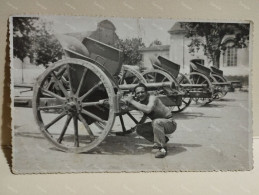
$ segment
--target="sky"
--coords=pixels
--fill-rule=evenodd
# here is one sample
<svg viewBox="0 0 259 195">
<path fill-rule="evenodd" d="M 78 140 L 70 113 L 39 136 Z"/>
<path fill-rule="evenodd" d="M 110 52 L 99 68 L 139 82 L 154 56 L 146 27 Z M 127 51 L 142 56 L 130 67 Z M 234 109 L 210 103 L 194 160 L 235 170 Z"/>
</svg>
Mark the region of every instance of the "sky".
<svg viewBox="0 0 259 195">
<path fill-rule="evenodd" d="M 164 19 L 147 19 L 139 18 L 141 19 L 129 18 L 117 18 L 101 17 L 71 16 L 70 17 L 64 16 L 55 16 L 49 17 L 50 16 L 42 18 L 53 23 L 53 28 L 54 34 L 61 34 L 65 33 L 78 32 L 93 31 L 97 29 L 97 24 L 101 21 L 107 19 L 111 21 L 115 25 L 117 34 L 121 39 L 137 37 L 141 37 L 146 46 L 149 46 L 150 43 L 157 39 L 161 41 L 163 45 L 169 44 L 170 38 L 168 31 L 174 24 L 175 22 L 174 20 Z"/>
</svg>

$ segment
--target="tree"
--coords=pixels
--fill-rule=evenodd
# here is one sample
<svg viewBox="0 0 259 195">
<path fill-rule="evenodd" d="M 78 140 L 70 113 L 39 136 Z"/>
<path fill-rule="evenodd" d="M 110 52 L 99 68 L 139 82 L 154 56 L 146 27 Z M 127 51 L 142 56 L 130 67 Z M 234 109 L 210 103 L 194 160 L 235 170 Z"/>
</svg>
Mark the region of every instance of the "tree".
<svg viewBox="0 0 259 195">
<path fill-rule="evenodd" d="M 40 33 L 39 34 L 38 32 L 34 38 L 35 43 L 33 46 L 33 51 L 35 55 L 35 61 L 37 65 L 42 64 L 45 66 L 49 63 L 52 63 L 61 59 L 63 53 L 62 48 L 60 44 L 53 34 L 52 29 L 52 23 L 44 21 L 40 21 L 39 25 L 38 23 L 40 29 Z"/>
<path fill-rule="evenodd" d="M 142 40 L 142 38 L 130 38 L 132 39 L 128 39 L 122 40 L 121 38 L 117 44 L 116 42 L 116 47 L 122 50 L 124 54 L 124 58 L 123 63 L 126 64 L 131 65 L 135 65 L 139 64 L 142 59 L 142 56 L 140 52 L 139 51 L 140 48 L 145 47 L 145 45 Z"/>
<path fill-rule="evenodd" d="M 61 58 L 62 54 L 62 50 L 60 45 L 52 34 L 52 23 L 46 21 L 40 18 L 36 17 L 13 17 L 13 36 L 14 56 L 22 60 L 27 56 L 28 56 L 35 61 L 36 65 L 42 64 L 46 66 L 49 62 L 54 62 Z"/>
<path fill-rule="evenodd" d="M 32 17 L 14 17 L 13 20 L 13 51 L 14 57 L 16 57 L 23 61 L 23 60 L 26 56 L 30 56 L 31 52 L 31 46 L 33 42 L 32 38 L 34 33 L 36 32 L 36 28 L 34 25 L 37 20 L 38 22 L 38 18 Z"/>
<path fill-rule="evenodd" d="M 152 42 L 151 43 L 149 46 L 150 47 L 158 45 L 162 45 L 162 42 L 159 40 L 157 39 Z"/>
<path fill-rule="evenodd" d="M 204 53 L 213 63 L 213 66 L 219 68 L 220 56 L 221 52 L 226 50 L 226 48 L 222 42 L 223 38 L 227 35 L 233 35 L 236 37 L 232 40 L 235 42 L 235 47 L 242 48 L 246 47 L 249 39 L 249 30 L 250 24 L 234 23 L 210 23 L 184 22 L 180 24 L 186 31 L 186 37 L 191 38 L 191 42 L 189 46 L 189 52 L 193 52 L 200 49 L 200 47 L 203 47 Z M 204 37 L 206 41 L 205 43 L 201 41 L 200 37 Z"/>
</svg>

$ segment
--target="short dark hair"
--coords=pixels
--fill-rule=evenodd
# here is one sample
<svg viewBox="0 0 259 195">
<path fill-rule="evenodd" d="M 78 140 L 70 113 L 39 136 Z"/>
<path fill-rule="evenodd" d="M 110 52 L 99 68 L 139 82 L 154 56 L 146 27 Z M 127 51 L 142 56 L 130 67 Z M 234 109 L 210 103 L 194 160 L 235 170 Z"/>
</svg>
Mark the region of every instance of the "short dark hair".
<svg viewBox="0 0 259 195">
<path fill-rule="evenodd" d="M 136 92 L 136 89 L 139 87 L 143 87 L 147 93 L 148 89 L 146 85 L 142 83 L 140 83 L 134 87 L 133 91 Z"/>
</svg>

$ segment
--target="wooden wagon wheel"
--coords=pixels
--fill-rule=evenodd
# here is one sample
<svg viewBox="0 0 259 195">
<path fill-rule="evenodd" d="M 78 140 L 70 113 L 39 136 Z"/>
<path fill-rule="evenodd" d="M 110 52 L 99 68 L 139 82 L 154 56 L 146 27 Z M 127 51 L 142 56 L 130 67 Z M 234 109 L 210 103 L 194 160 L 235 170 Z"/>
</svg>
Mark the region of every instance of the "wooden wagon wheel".
<svg viewBox="0 0 259 195">
<path fill-rule="evenodd" d="M 141 82 L 143 83 L 147 83 L 145 79 L 142 75 L 141 73 L 140 73 L 136 70 L 128 65 L 123 65 L 121 71 L 119 75 L 119 85 L 128 84 L 137 84 Z"/>
<path fill-rule="evenodd" d="M 119 75 L 119 79 L 118 81 L 119 85 L 127 84 L 131 84 L 146 83 L 146 81 L 142 75 L 141 73 L 134 69 L 130 66 L 126 65 L 123 65 L 121 71 Z M 134 132 L 135 128 L 136 127 L 133 127 L 129 130 L 127 130 L 125 126 L 124 121 L 123 115 L 127 115 L 135 124 L 139 124 L 140 121 L 144 121 L 144 116 L 139 120 L 135 118 L 132 111 L 129 111 L 118 115 L 119 117 L 123 132 L 116 132 L 116 135 L 123 135 L 128 134 Z M 130 93 L 132 93 L 131 91 Z"/>
<path fill-rule="evenodd" d="M 165 82 L 169 81 L 174 82 L 177 84 L 176 79 L 166 72 L 161 70 L 155 69 L 151 70 L 149 70 L 142 73 L 142 74 L 145 79 L 147 83 L 154 83 L 161 82 Z"/>
<path fill-rule="evenodd" d="M 227 93 L 228 91 L 228 87 L 226 86 L 219 86 L 221 87 L 220 91 L 217 92 L 213 94 L 213 99 L 219 100 L 223 98 Z M 223 77 L 215 74 L 212 74 L 211 77 L 214 81 L 214 82 L 219 83 L 223 83 L 228 81 Z"/>
<path fill-rule="evenodd" d="M 192 98 L 190 97 L 182 97 L 182 102 L 181 106 L 175 106 L 172 111 L 172 112 L 177 113 L 177 112 L 181 112 L 187 108 L 190 104 L 192 102 Z M 191 84 L 191 82 L 189 78 L 183 74 L 181 73 L 179 73 L 177 78 L 177 82 L 180 84 L 178 85 L 183 84 Z M 179 90 L 185 94 L 187 91 L 187 89 L 185 88 L 181 88 L 180 86 Z"/>
<path fill-rule="evenodd" d="M 55 63 L 46 70 L 38 79 L 34 86 L 33 105 L 33 110 L 35 118 L 40 130 L 47 139 L 49 141 L 55 146 L 62 151 L 78 153 L 90 151 L 102 142 L 112 128 L 115 117 L 115 102 L 114 98 L 115 94 L 111 81 L 103 71 L 97 66 L 90 62 L 78 59 L 66 59 Z M 46 88 L 46 82 L 50 82 L 48 81 L 50 75 L 54 81 L 59 87 L 62 93 L 57 94 L 57 93 Z M 41 105 L 41 100 L 44 98 L 48 98 L 57 103 L 55 105 L 49 106 Z M 57 109 L 62 111 L 58 113 L 46 113 L 42 111 L 47 109 Z M 62 81 L 64 74 L 67 74 L 68 87 Z M 62 74 L 60 74 L 60 70 L 64 70 Z"/>
<path fill-rule="evenodd" d="M 213 95 L 213 87 L 211 81 L 210 82 L 209 78 L 202 74 L 197 72 L 193 72 L 189 74 L 189 78 L 192 83 L 195 84 L 207 84 L 208 88 L 207 92 L 211 92 Z M 196 98 L 192 98 L 192 99 L 196 104 L 201 106 L 211 103 L 213 99 L 211 98 L 213 97 L 205 97 L 207 98 L 203 97 L 194 97 Z"/>
</svg>

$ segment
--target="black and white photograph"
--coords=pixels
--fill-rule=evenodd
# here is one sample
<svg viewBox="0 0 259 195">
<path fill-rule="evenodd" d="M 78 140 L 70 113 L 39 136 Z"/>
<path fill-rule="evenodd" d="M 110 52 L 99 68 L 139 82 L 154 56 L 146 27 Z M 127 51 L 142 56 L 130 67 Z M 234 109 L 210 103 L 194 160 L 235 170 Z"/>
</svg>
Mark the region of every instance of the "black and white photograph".
<svg viewBox="0 0 259 195">
<path fill-rule="evenodd" d="M 247 171 L 253 169 L 252 140 L 251 83 L 252 23 L 245 21 L 195 21 L 167 19 L 72 16 L 11 16 L 9 20 L 10 37 L 12 120 L 12 169 L 15 174 L 34 173 L 69 173 L 92 172 L 152 172 L 193 171 Z"/>
</svg>

